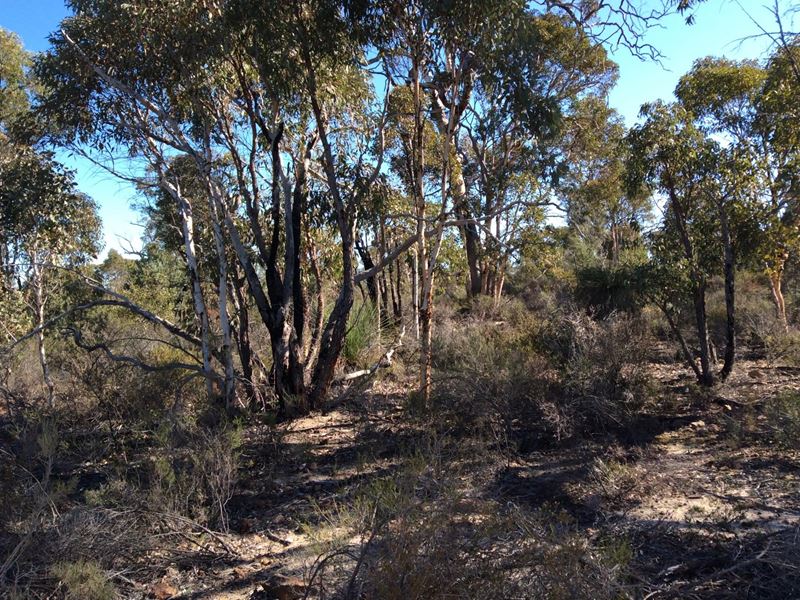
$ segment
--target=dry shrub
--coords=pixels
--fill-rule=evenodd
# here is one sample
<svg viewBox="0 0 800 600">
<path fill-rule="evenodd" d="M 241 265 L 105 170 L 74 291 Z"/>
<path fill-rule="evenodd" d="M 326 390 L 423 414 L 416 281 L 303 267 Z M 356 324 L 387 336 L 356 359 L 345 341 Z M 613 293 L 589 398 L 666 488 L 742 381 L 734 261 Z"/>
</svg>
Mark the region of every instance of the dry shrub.
<svg viewBox="0 0 800 600">
<path fill-rule="evenodd" d="M 770 435 L 783 447 L 795 449 L 800 449 L 800 395 L 796 392 L 787 392 L 767 401 L 765 411 Z"/>
<path fill-rule="evenodd" d="M 128 507 L 120 510 L 82 505 L 77 498 L 77 478 L 56 478 L 54 466 L 61 455 L 61 440 L 56 422 L 49 418 L 30 428 L 35 434 L 34 442 L 38 450 L 30 456 L 20 456 L 10 452 L 3 452 L 3 468 L 10 485 L 3 485 L 2 560 L 0 564 L 0 588 L 4 585 L 24 597 L 47 597 L 62 576 L 70 598 L 106 597 L 111 585 L 94 576 L 101 570 L 130 568 L 132 557 L 144 555 L 151 543 L 149 521 Z M 94 568 L 91 586 L 84 589 L 77 585 L 80 573 L 86 574 Z M 11 449 L 24 449 L 17 445 Z"/>
<path fill-rule="evenodd" d="M 574 312 L 555 316 L 547 322 L 533 322 L 530 317 L 518 320 L 472 321 L 442 323 L 435 349 L 436 382 L 434 407 L 455 421 L 461 430 L 473 432 L 487 431 L 515 442 L 523 449 L 579 434 L 588 434 L 626 426 L 650 395 L 645 368 L 648 333 L 646 324 L 636 317 L 616 316 L 599 322 Z"/>
<path fill-rule="evenodd" d="M 555 373 L 549 364 L 532 346 L 531 336 L 526 329 L 504 321 L 469 320 L 462 322 L 447 322 L 440 326 L 434 350 L 435 385 L 431 408 L 438 414 L 437 421 L 451 424 L 456 430 L 480 436 L 487 435 L 504 444 L 508 441 L 519 442 L 521 436 L 527 439 L 533 431 L 544 439 L 562 436 L 563 427 L 557 406 L 550 399 L 550 390 L 555 380 Z"/>
<path fill-rule="evenodd" d="M 590 479 L 592 486 L 597 492 L 604 505 L 610 508 L 621 508 L 641 495 L 642 471 L 635 465 L 612 458 L 605 460 L 598 457 L 593 461 Z"/>
<path fill-rule="evenodd" d="M 5 573 L 5 585 L 29 598 L 48 597 L 49 590 L 61 581 L 67 588 L 69 598 L 113 598 L 113 587 L 105 576 L 105 571 L 130 572 L 135 570 L 136 559 L 143 557 L 154 545 L 150 520 L 132 510 L 114 510 L 87 506 L 60 507 L 63 512 L 56 512 L 56 506 L 63 504 L 57 495 L 48 495 L 45 511 L 38 508 L 42 506 L 39 498 L 35 499 L 35 506 L 28 515 L 12 524 L 16 543 L 6 556 L 12 558 Z"/>
<path fill-rule="evenodd" d="M 743 272 L 738 274 L 736 304 L 737 335 L 741 343 L 757 356 L 766 358 L 772 362 L 800 365 L 800 333 L 794 330 L 786 331 L 777 314 L 765 276 Z M 719 348 L 724 346 L 726 319 L 724 292 L 720 282 L 709 295 L 707 306 L 710 333 Z"/>
<path fill-rule="evenodd" d="M 555 363 L 560 373 L 566 412 L 583 432 L 592 432 L 613 427 L 624 427 L 644 404 L 649 394 L 646 361 L 649 340 L 645 323 L 634 317 L 615 315 L 599 322 L 584 315 L 572 313 L 550 322 L 539 337 L 541 347 Z"/>
<path fill-rule="evenodd" d="M 76 562 L 60 563 L 52 569 L 53 575 L 58 578 L 60 582 L 64 584 L 67 590 L 67 597 L 76 600 L 111 600 L 117 596 L 113 586 L 100 566 L 95 562 L 80 561 Z"/>
<path fill-rule="evenodd" d="M 228 426 L 218 431 L 211 431 L 199 428 L 186 432 L 181 432 L 177 437 L 181 444 L 175 444 L 175 433 L 167 426 L 159 432 L 157 446 L 153 449 L 150 475 L 149 498 L 148 504 L 154 510 L 181 515 L 199 522 L 228 530 L 228 518 L 227 505 L 233 494 L 238 478 L 242 432 L 239 427 Z"/>
<path fill-rule="evenodd" d="M 443 506 L 425 512 L 405 514 L 391 525 L 391 533 L 382 539 L 377 556 L 373 556 L 362 576 L 364 597 L 390 600 L 462 598 L 599 599 L 621 597 L 615 567 L 599 549 L 593 547 L 573 529 L 569 519 L 562 514 L 546 510 L 529 515 L 509 506 L 502 514 L 473 516 L 455 514 L 453 507 Z"/>
<path fill-rule="evenodd" d="M 617 559 L 622 553 L 611 554 L 595 546 L 582 536 L 567 514 L 548 508 L 528 513 L 511 504 L 501 507 L 491 501 L 479 501 L 459 491 L 456 475 L 448 468 L 438 469 L 436 457 L 416 457 L 396 476 L 376 480 L 362 488 L 348 507 L 325 513 L 321 521 L 327 534 L 317 534 L 316 539 L 326 543 L 314 564 L 310 578 L 315 597 L 372 598 L 384 600 L 402 600 L 460 598 L 602 599 L 624 597 L 620 579 L 624 566 Z"/>
</svg>

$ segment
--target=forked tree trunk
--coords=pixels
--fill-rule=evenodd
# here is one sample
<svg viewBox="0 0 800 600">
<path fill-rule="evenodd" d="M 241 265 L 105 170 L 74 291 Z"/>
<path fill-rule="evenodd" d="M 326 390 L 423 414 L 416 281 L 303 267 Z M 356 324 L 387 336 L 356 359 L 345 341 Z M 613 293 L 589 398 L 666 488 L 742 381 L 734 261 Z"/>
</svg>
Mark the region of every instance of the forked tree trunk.
<svg viewBox="0 0 800 600">
<path fill-rule="evenodd" d="M 686 260 L 691 266 L 690 275 L 692 290 L 692 298 L 695 316 L 695 323 L 700 355 L 700 372 L 697 378 L 700 384 L 709 387 L 715 383 L 715 378 L 712 369 L 711 347 L 708 334 L 706 304 L 705 305 L 707 283 L 703 274 L 696 263 L 695 251 L 688 230 L 686 216 L 682 205 L 678 199 L 674 189 L 670 189 L 670 206 L 675 217 Z"/>
<path fill-rule="evenodd" d="M 712 370 L 711 350 L 708 333 L 706 308 L 705 301 L 706 283 L 694 283 L 693 299 L 700 357 L 700 369 L 701 373 L 699 381 L 702 385 L 709 387 L 713 385 L 715 380 Z"/>
<path fill-rule="evenodd" d="M 321 337 L 320 349 L 312 380 L 312 388 L 308 397 L 309 409 L 319 408 L 326 396 L 332 382 L 337 361 L 341 353 L 346 335 L 348 317 L 353 303 L 354 295 L 353 245 L 352 237 L 345 235 L 342 241 L 343 265 L 343 280 L 342 287 L 327 322 Z"/>
</svg>

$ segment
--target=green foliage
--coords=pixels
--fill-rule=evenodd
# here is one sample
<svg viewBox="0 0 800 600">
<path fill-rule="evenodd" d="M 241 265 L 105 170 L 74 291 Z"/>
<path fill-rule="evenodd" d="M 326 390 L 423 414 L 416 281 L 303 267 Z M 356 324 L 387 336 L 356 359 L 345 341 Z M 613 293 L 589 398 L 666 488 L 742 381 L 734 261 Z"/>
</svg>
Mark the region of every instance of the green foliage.
<svg viewBox="0 0 800 600">
<path fill-rule="evenodd" d="M 15 34 L 0 27 L 0 136 L 7 131 L 9 126 L 28 110 L 30 99 L 28 95 L 30 83 L 27 71 L 30 60 L 28 53 L 24 50 L 20 38 Z"/>
<path fill-rule="evenodd" d="M 604 254 L 614 263 L 618 262 L 622 249 L 636 245 L 638 241 L 640 224 L 649 217 L 652 198 L 641 190 L 628 191 L 625 187 L 625 163 L 629 149 L 624 140 L 625 128 L 620 116 L 607 106 L 603 98 L 591 96 L 576 102 L 562 143 L 569 168 L 559 182 L 558 190 L 565 203 L 569 222 L 583 238 L 601 246 Z"/>
<path fill-rule="evenodd" d="M 350 314 L 347 332 L 342 352 L 342 356 L 349 364 L 363 368 L 371 366 L 370 361 L 374 357 L 376 345 L 380 342 L 379 335 L 378 312 L 371 302 L 365 301 L 353 309 Z"/>
<path fill-rule="evenodd" d="M 589 267 L 581 269 L 576 272 L 576 300 L 587 308 L 590 314 L 599 319 L 605 319 L 616 313 L 636 313 L 643 307 L 647 300 L 646 294 L 648 285 L 652 283 L 647 277 L 646 270 L 639 266 L 622 265 L 615 267 Z"/>
<path fill-rule="evenodd" d="M 96 562 L 79 561 L 70 563 L 59 563 L 53 567 L 52 572 L 66 587 L 68 598 L 75 600 L 112 600 L 117 597 L 114 587 L 103 570 Z"/>
<path fill-rule="evenodd" d="M 3 239 L 8 248 L 8 257 L 23 261 L 23 266 L 46 257 L 69 264 L 76 264 L 97 253 L 100 243 L 100 223 L 95 202 L 78 191 L 72 174 L 46 154 L 18 145 L 3 145 L 0 149 L 0 223 Z"/>
<path fill-rule="evenodd" d="M 800 395 L 796 392 L 785 392 L 767 401 L 765 412 L 771 435 L 782 446 L 793 449 L 800 449 Z"/>
<path fill-rule="evenodd" d="M 731 134 L 737 141 L 745 141 L 752 133 L 753 122 L 756 117 L 756 102 L 761 88 L 765 80 L 766 74 L 758 65 L 756 61 L 746 61 L 738 62 L 722 58 L 706 57 L 695 62 L 691 70 L 681 78 L 676 88 L 675 93 L 681 103 L 698 121 L 701 126 L 710 131 Z"/>
</svg>

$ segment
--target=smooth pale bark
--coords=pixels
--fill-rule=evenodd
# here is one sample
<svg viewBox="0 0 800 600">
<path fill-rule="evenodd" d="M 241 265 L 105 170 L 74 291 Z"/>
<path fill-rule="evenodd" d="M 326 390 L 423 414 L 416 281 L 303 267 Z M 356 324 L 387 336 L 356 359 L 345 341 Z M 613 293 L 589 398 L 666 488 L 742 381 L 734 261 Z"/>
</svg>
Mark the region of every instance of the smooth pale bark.
<svg viewBox="0 0 800 600">
<path fill-rule="evenodd" d="M 47 389 L 47 402 L 50 410 L 54 409 L 55 399 L 55 387 L 51 377 L 45 344 L 45 339 L 44 335 L 45 327 L 45 306 L 47 300 L 44 291 L 44 276 L 43 265 L 35 261 L 31 266 L 31 286 L 33 290 L 33 311 L 35 315 L 37 331 L 36 337 L 37 343 L 37 352 L 44 383 Z"/>
<path fill-rule="evenodd" d="M 201 351 L 203 370 L 205 376 L 207 397 L 210 401 L 214 401 L 214 376 L 212 364 L 212 354 L 210 344 L 210 326 L 198 268 L 194 238 L 194 222 L 191 202 L 183 195 L 178 181 L 170 182 L 162 171 L 161 176 L 162 187 L 174 198 L 181 222 L 184 245 L 184 252 L 191 282 L 193 303 L 196 318 L 200 326 Z"/>
<path fill-rule="evenodd" d="M 212 229 L 217 257 L 218 273 L 218 307 L 220 328 L 222 335 L 222 344 L 221 353 L 223 361 L 224 374 L 223 387 L 223 396 L 226 409 L 230 409 L 235 399 L 236 394 L 235 381 L 235 373 L 233 361 L 232 335 L 228 307 L 228 263 L 225 250 L 225 245 L 220 224 L 220 214 L 224 212 L 219 190 L 210 184 L 208 188 Z"/>
<path fill-rule="evenodd" d="M 428 253 L 428 237 L 426 229 L 426 206 L 424 184 L 424 167 L 425 163 L 424 140 L 423 99 L 421 89 L 419 57 L 415 56 L 415 62 L 412 68 L 414 124 L 411 164 L 413 184 L 417 242 L 414 267 L 414 282 L 418 336 L 420 341 L 419 374 L 419 391 L 421 405 L 427 407 L 430 394 L 430 376 L 428 355 L 430 354 L 431 334 L 431 302 L 426 302 L 426 282 L 432 283 L 433 274 L 430 268 Z"/>
<path fill-rule="evenodd" d="M 784 267 L 782 262 L 778 267 L 774 266 L 769 270 L 768 275 L 771 291 L 776 310 L 776 315 L 784 331 L 788 333 L 788 323 L 786 311 L 785 299 L 782 290 L 782 279 Z"/>
</svg>

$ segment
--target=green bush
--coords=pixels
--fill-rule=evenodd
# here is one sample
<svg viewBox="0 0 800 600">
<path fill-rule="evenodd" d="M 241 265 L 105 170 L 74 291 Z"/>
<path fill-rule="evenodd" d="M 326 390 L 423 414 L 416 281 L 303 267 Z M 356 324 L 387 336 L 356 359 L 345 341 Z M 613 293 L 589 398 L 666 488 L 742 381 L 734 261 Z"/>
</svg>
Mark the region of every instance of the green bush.
<svg viewBox="0 0 800 600">
<path fill-rule="evenodd" d="M 644 293 L 647 282 L 642 269 L 628 265 L 622 265 L 615 267 L 607 267 L 599 266 L 582 268 L 576 272 L 576 288 L 575 293 L 577 301 L 593 316 L 600 319 L 605 319 L 616 313 L 638 313 L 645 302 Z"/>
<path fill-rule="evenodd" d="M 767 422 L 773 437 L 779 444 L 787 448 L 800 449 L 800 393 L 794 392 L 787 392 L 769 400 L 766 405 L 766 412 Z"/>
<path fill-rule="evenodd" d="M 111 600 L 117 596 L 113 587 L 106 574 L 96 562 L 83 561 L 68 563 L 60 563 L 53 567 L 52 572 L 66 587 L 68 598 L 76 600 Z"/>
<path fill-rule="evenodd" d="M 373 358 L 374 351 L 379 341 L 378 312 L 371 302 L 363 302 L 351 310 L 348 322 L 348 328 L 342 352 L 343 359 L 352 366 L 364 368 L 368 366 Z"/>
</svg>

